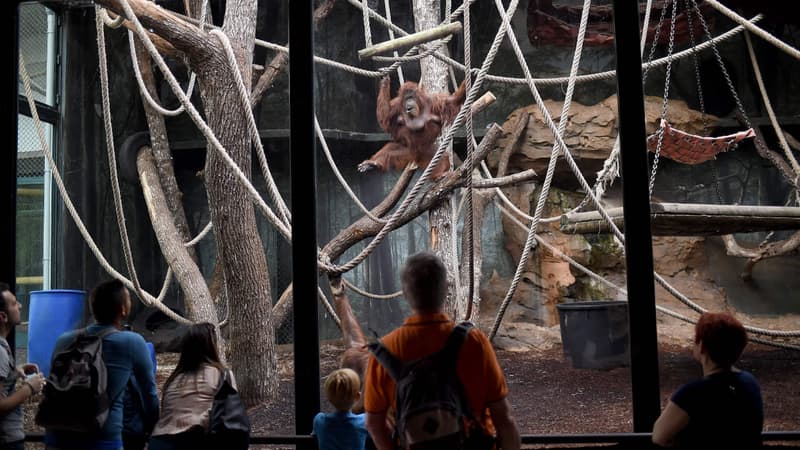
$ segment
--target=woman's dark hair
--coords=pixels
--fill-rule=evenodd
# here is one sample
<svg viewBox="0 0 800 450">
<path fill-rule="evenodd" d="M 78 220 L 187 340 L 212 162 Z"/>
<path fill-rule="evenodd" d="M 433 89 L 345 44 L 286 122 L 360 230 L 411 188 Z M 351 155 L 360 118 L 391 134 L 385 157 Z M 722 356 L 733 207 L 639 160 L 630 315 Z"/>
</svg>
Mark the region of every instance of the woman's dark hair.
<svg viewBox="0 0 800 450">
<path fill-rule="evenodd" d="M 727 313 L 707 313 L 702 314 L 696 325 L 695 332 L 695 343 L 701 343 L 702 347 L 712 361 L 722 367 L 729 368 L 737 361 L 747 343 L 747 334 L 743 325 L 735 318 Z"/>
<path fill-rule="evenodd" d="M 224 367 L 220 361 L 217 345 L 215 326 L 210 323 L 205 322 L 203 323 L 193 324 L 189 326 L 182 340 L 181 353 L 176 367 L 164 384 L 164 392 L 178 374 L 196 372 L 204 363 L 215 367 L 224 371 Z"/>
<path fill-rule="evenodd" d="M 127 289 L 121 281 L 114 279 L 100 284 L 93 289 L 90 294 L 90 303 L 92 312 L 95 319 L 99 324 L 111 324 L 116 320 L 122 307 L 125 303 Z"/>
</svg>

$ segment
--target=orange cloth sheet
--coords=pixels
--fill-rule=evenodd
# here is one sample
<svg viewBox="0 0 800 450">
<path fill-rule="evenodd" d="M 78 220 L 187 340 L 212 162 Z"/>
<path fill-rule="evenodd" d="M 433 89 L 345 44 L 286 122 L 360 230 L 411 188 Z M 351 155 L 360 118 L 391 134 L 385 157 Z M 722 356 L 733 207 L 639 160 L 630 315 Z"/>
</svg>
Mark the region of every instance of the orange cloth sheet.
<svg viewBox="0 0 800 450">
<path fill-rule="evenodd" d="M 661 151 L 661 155 L 681 163 L 690 165 L 702 163 L 715 158 L 718 153 L 728 151 L 743 139 L 755 137 L 755 133 L 752 128 L 741 132 L 724 136 L 712 137 L 705 137 L 694 135 L 680 131 L 671 127 L 667 121 L 662 120 L 661 125 L 664 135 Z M 649 151 L 655 152 L 658 142 L 658 132 L 648 136 L 647 145 Z"/>
</svg>

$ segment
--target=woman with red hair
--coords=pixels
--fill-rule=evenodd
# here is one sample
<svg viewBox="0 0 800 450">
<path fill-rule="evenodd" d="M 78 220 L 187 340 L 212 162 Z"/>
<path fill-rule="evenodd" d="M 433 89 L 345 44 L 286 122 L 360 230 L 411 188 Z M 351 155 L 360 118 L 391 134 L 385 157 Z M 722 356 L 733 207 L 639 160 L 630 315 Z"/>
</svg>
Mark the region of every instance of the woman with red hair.
<svg viewBox="0 0 800 450">
<path fill-rule="evenodd" d="M 751 373 L 733 368 L 747 342 L 747 332 L 739 321 L 727 313 L 703 313 L 696 326 L 693 356 L 702 366 L 703 378 L 684 385 L 673 394 L 654 426 L 652 439 L 655 444 L 667 447 L 676 445 L 680 448 L 732 448 L 753 449 L 761 447 L 761 432 L 763 424 L 763 404 L 759 384 Z"/>
</svg>

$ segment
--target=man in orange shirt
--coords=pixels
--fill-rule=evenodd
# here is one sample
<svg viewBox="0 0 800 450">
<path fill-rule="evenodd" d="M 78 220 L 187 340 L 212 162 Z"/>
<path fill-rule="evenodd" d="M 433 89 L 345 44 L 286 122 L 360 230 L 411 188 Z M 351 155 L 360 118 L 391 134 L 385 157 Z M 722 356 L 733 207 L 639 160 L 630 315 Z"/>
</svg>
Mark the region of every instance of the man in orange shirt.
<svg viewBox="0 0 800 450">
<path fill-rule="evenodd" d="M 433 253 L 424 252 L 409 256 L 400 274 L 404 293 L 413 313 L 402 326 L 385 336 L 382 341 L 390 353 L 406 363 L 440 351 L 456 325 L 442 311 L 447 289 L 446 270 L 441 260 Z M 508 391 L 504 376 L 488 339 L 478 328 L 472 328 L 463 342 L 456 367 L 456 372 L 463 386 L 467 402 L 472 413 L 488 433 L 496 433 L 497 447 L 506 450 L 516 450 L 520 448 L 520 436 L 516 425 L 510 413 L 510 406 L 506 398 Z M 375 357 L 371 355 L 365 378 L 364 391 L 367 429 L 379 450 L 393 450 L 392 431 L 387 424 L 387 411 L 395 406 L 395 382 Z"/>
</svg>

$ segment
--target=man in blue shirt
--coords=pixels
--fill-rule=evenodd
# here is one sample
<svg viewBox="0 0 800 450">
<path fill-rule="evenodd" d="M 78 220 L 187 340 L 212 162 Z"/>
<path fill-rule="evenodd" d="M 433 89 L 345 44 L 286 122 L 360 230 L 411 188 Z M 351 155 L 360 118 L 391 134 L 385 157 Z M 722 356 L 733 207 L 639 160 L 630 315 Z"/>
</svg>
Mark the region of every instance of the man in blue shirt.
<svg viewBox="0 0 800 450">
<path fill-rule="evenodd" d="M 92 434 L 50 430 L 46 430 L 45 439 L 47 449 L 56 450 L 118 450 L 122 448 L 123 413 L 123 398 L 129 380 L 133 378 L 140 388 L 142 403 L 142 419 L 145 432 L 149 433 L 157 421 L 159 404 L 151 359 L 144 339 L 137 333 L 123 331 L 112 333 L 103 338 L 103 357 L 107 370 L 107 392 L 111 403 L 108 416 L 100 432 Z M 121 330 L 131 308 L 130 294 L 121 282 L 115 280 L 101 284 L 94 289 L 90 296 L 90 304 L 96 323 L 86 328 L 87 334 L 97 334 L 110 328 Z M 60 336 L 53 351 L 54 355 L 66 349 L 75 339 L 77 331 L 71 331 Z"/>
</svg>

